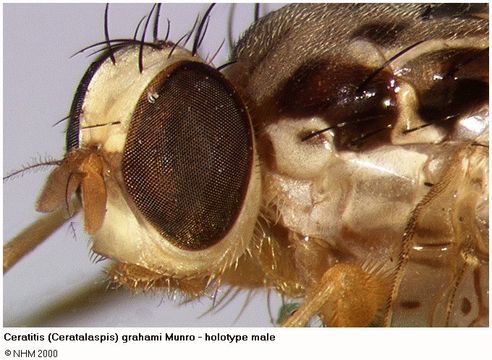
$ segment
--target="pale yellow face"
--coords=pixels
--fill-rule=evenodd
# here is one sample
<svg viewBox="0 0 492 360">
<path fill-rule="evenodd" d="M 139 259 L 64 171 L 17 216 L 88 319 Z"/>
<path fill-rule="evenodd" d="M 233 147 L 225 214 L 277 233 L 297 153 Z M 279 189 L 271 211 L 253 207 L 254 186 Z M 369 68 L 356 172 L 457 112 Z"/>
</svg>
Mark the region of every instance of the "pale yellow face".
<svg viewBox="0 0 492 360">
<path fill-rule="evenodd" d="M 140 120 L 133 120 L 138 101 L 144 96 L 150 108 L 160 106 L 158 97 L 166 95 L 152 92 L 149 86 L 151 82 L 177 64 L 184 61 L 203 62 L 200 58 L 181 48 L 175 48 L 172 44 L 160 49 L 145 48 L 142 56 L 144 69 L 141 73 L 138 66 L 140 46 L 131 46 L 115 54 L 115 65 L 109 57 L 98 69 L 95 75 L 91 80 L 82 107 L 80 119 L 79 148 L 98 148 L 104 161 L 103 177 L 108 191 L 104 221 L 99 230 L 93 234 L 92 249 L 97 253 L 123 263 L 135 264 L 160 274 L 174 276 L 179 278 L 218 274 L 224 271 L 242 255 L 250 242 L 259 212 L 260 200 L 260 180 L 255 154 L 251 165 L 251 179 L 245 194 L 244 205 L 227 235 L 215 245 L 202 250 L 192 251 L 180 249 L 164 236 L 140 213 L 127 189 L 121 167 L 124 160 L 124 152 L 131 121 L 145 121 L 145 116 Z M 155 148 L 146 148 L 138 155 L 143 163 L 146 156 L 151 156 Z M 189 144 L 190 147 L 207 146 L 198 142 Z M 160 192 L 173 191 L 164 187 Z M 189 96 L 185 91 L 181 96 L 185 97 Z M 91 208 L 85 208 L 85 212 L 90 212 Z M 147 176 L 145 173 L 136 176 Z M 176 198 L 178 202 L 183 200 Z"/>
<path fill-rule="evenodd" d="M 55 234 L 45 249 L 34 253 L 10 272 L 4 279 L 5 288 L 9 290 L 5 299 L 5 324 L 37 323 L 65 325 L 93 324 L 106 325 L 117 324 L 152 325 L 201 324 L 218 325 L 223 323 L 223 317 L 234 318 L 242 302 L 218 316 L 207 316 L 200 320 L 199 316 L 208 309 L 210 302 L 206 300 L 201 304 L 179 308 L 170 301 L 163 302 L 161 296 L 151 297 L 147 296 L 135 297 L 129 292 L 116 292 L 108 295 L 116 297 L 116 301 L 109 301 L 102 312 L 72 308 L 68 317 L 61 310 L 47 319 L 36 316 L 46 314 L 46 308 L 57 303 L 63 296 L 86 284 L 95 284 L 104 288 L 107 283 L 102 277 L 110 260 L 95 263 L 96 255 L 87 247 L 93 238 L 85 234 L 83 217 L 77 216 L 63 229 Z M 64 150 L 66 121 L 54 127 L 50 126 L 67 114 L 75 89 L 89 63 L 95 59 L 82 54 L 69 59 L 70 55 L 82 48 L 103 39 L 103 26 L 104 4 L 76 6 L 70 14 L 67 8 L 42 10 L 33 5 L 32 19 L 39 17 L 42 21 L 48 15 L 64 19 L 53 31 L 70 28 L 69 33 L 58 32 L 59 37 L 51 37 L 41 30 L 40 24 L 25 29 L 30 49 L 42 44 L 41 38 L 52 39 L 50 45 L 35 52 L 39 53 L 39 61 L 30 63 L 36 68 L 25 71 L 27 81 L 14 81 L 18 86 L 8 86 L 14 91 L 10 95 L 18 100 L 5 106 L 11 126 L 6 127 L 4 142 L 6 149 L 4 167 L 5 171 L 16 169 L 33 157 L 43 158 L 49 154 L 55 158 L 62 159 Z M 4 235 L 5 243 L 26 225 L 40 216 L 33 208 L 50 170 L 44 171 L 35 172 L 6 183 L 5 202 L 12 211 L 4 215 L 5 230 Z M 217 67 L 227 61 L 227 44 L 221 45 L 227 26 L 228 5 L 219 5 L 216 9 L 217 18 L 212 22 L 201 47 L 203 57 L 209 60 L 221 48 L 213 62 Z M 192 4 L 184 6 L 168 4 L 161 23 L 160 37 L 166 34 L 166 16 L 171 20 L 170 39 L 177 40 L 192 28 L 196 15 L 204 13 L 207 6 L 200 4 Z M 140 17 L 147 14 L 151 7 L 144 4 L 139 6 L 121 5 L 110 6 L 110 35 L 131 37 Z M 247 4 L 238 6 L 237 12 L 245 12 L 249 15 L 235 20 L 236 26 L 242 23 L 243 29 L 250 25 L 253 14 L 253 7 Z M 9 62 L 9 69 L 17 69 L 20 62 L 19 57 L 27 61 L 34 56 L 18 50 L 16 59 Z M 267 310 L 264 306 L 264 295 L 253 301 L 261 306 L 261 317 L 265 326 L 270 324 Z M 35 87 L 45 103 L 41 105 L 36 102 L 29 89 L 17 90 L 20 86 L 28 84 Z M 83 34 L 75 31 L 74 25 L 83 20 L 87 25 Z M 251 325 L 259 323 L 247 317 L 244 322 L 240 319 L 237 324 Z M 35 268 L 46 274 L 41 278 L 31 278 Z M 18 103 L 25 94 L 29 94 L 29 105 Z M 56 83 L 55 88 L 63 91 L 52 94 L 53 88 L 47 88 L 49 82 Z M 10 44 L 18 40 L 25 33 L 17 31 Z M 121 133 L 114 131 L 111 144 L 118 143 L 117 139 Z M 16 19 L 25 17 L 25 9 L 19 9 Z M 86 132 L 96 133 L 103 128 L 99 127 Z M 20 74 L 12 70 L 12 75 L 21 80 Z M 131 67 L 130 71 L 139 72 L 137 66 Z M 128 313 L 124 320 L 117 314 Z M 236 38 L 240 32 L 239 26 L 234 32 Z M 181 50 L 175 48 L 175 54 L 179 54 Z M 145 62 L 148 66 L 151 62 L 146 58 Z M 54 100 L 48 104 L 46 98 Z M 113 125 L 112 132 L 119 127 Z M 149 30 L 148 39 L 153 36 Z M 218 266 L 218 260 L 211 267 Z M 45 270 L 53 264 L 52 270 Z M 149 311 L 139 312 L 147 307 Z M 18 140 L 22 135 L 25 141 Z"/>
</svg>

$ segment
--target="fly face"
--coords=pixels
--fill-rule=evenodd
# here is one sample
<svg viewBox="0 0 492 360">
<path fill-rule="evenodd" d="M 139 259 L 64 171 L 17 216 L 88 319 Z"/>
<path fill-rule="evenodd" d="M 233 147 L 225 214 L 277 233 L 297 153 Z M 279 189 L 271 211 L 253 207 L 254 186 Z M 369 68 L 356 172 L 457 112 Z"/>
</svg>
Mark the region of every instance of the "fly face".
<svg viewBox="0 0 492 360">
<path fill-rule="evenodd" d="M 230 324 L 240 311 L 245 298 L 233 300 L 236 306 L 228 306 L 219 315 L 199 317 L 210 308 L 211 301 L 204 301 L 202 305 L 179 307 L 165 295 L 136 297 L 118 292 L 105 292 L 108 282 L 101 276 L 109 260 L 95 264 L 86 244 L 90 239 L 84 235 L 84 218 L 75 217 L 44 246 L 38 247 L 39 256 L 26 257 L 25 263 L 11 270 L 5 278 L 5 324 L 80 324 L 84 320 L 86 324 L 187 325 L 192 326 Z M 66 6 L 45 7 L 11 6 L 9 19 L 21 19 L 26 16 L 48 23 L 52 16 L 63 20 L 60 28 L 71 28 L 82 17 L 88 20 L 87 31 L 82 35 L 78 32 L 57 32 L 46 49 L 41 53 L 52 55 L 43 63 L 36 63 L 43 71 L 28 71 L 39 75 L 33 76 L 31 86 L 38 88 L 46 87 L 47 77 L 57 83 L 52 74 L 68 69 L 74 72 L 61 77 L 68 77 L 64 88 L 58 93 L 43 97 L 44 101 L 52 101 L 48 105 L 44 104 L 27 107 L 17 105 L 19 93 L 29 93 L 30 89 L 12 92 L 12 98 L 6 98 L 6 118 L 17 118 L 25 120 L 26 131 L 17 132 L 21 122 L 6 122 L 5 143 L 5 169 L 18 168 L 23 159 L 38 158 L 42 160 L 47 153 L 58 159 L 63 157 L 62 149 L 65 142 L 64 123 L 53 128 L 52 124 L 66 115 L 74 90 L 88 64 L 95 59 L 82 54 L 69 59 L 72 54 L 81 48 L 104 38 L 103 27 L 104 6 L 94 6 Z M 12 238 L 23 226 L 40 216 L 31 210 L 47 177 L 45 171 L 33 172 L 6 183 L 5 203 L 13 210 L 5 214 L 5 239 Z M 170 39 L 177 40 L 191 29 L 198 14 L 203 15 L 208 6 L 190 5 L 183 14 L 183 6 L 166 5 L 162 10 L 159 36 L 164 37 L 166 32 L 166 17 L 171 21 Z M 131 37 L 140 17 L 149 12 L 149 6 L 109 6 L 109 29 L 111 38 Z M 217 6 L 200 50 L 204 57 L 213 56 L 226 36 L 229 7 Z M 44 314 L 55 308 L 59 309 L 64 301 L 82 296 L 80 291 L 91 283 L 101 290 L 99 294 L 110 295 L 111 301 L 104 295 L 99 298 L 86 294 L 89 298 L 79 302 L 100 304 L 105 310 L 97 310 L 98 306 L 85 313 L 82 309 L 78 312 L 85 320 L 67 315 L 62 310 L 49 318 L 36 318 L 36 314 Z M 253 17 L 253 6 L 238 6 L 234 21 L 235 25 L 234 36 L 251 24 Z M 12 47 L 16 46 L 14 34 L 23 39 L 33 39 L 31 46 L 42 43 L 50 35 L 42 34 L 32 29 L 24 29 L 24 35 L 12 31 Z M 264 296 L 253 297 L 245 313 L 259 308 L 264 313 L 264 326 L 270 324 Z M 42 142 L 37 138 L 31 138 L 25 142 L 40 144 L 33 149 L 19 144 L 18 137 L 41 133 Z M 217 66 L 226 62 L 228 51 L 226 42 L 214 62 Z M 7 57 L 13 71 L 8 73 L 18 80 L 22 76 L 14 70 L 20 59 Z M 236 324 L 255 325 L 248 316 L 241 316 Z M 33 279 L 32 272 L 36 267 L 43 277 Z M 14 52 L 24 59 L 29 59 L 28 54 Z M 151 26 L 147 34 L 148 39 L 152 38 Z M 142 308 L 151 309 L 137 316 Z M 123 321 L 118 314 L 129 314 Z M 32 181 L 32 190 L 24 188 Z M 114 303 L 121 303 L 120 311 Z M 193 37 L 188 43 L 190 50 Z M 138 74 L 138 61 L 135 68 Z M 31 203 L 24 207 L 24 202 Z"/>
<path fill-rule="evenodd" d="M 118 262 L 108 271 L 112 281 L 136 289 L 178 289 L 191 296 L 204 295 L 221 283 L 245 289 L 269 287 L 303 304 L 283 325 L 301 326 L 318 313 L 325 325 L 483 325 L 487 318 L 488 274 L 487 176 L 488 86 L 487 25 L 478 8 L 416 5 L 401 7 L 358 5 L 299 5 L 285 8 L 257 22 L 233 50 L 233 63 L 220 74 L 187 51 L 173 48 L 164 43 L 154 46 L 131 44 L 111 50 L 78 90 L 72 110 L 67 143 L 71 153 L 50 178 L 37 206 L 45 210 L 67 203 L 67 195 L 80 189 L 84 210 L 84 227 L 93 237 L 93 250 Z M 223 126 L 213 127 L 215 117 L 222 123 L 225 112 L 237 129 L 223 133 Z M 229 143 L 241 155 L 236 162 L 227 157 Z M 226 172 L 237 182 L 222 182 L 221 173 Z M 204 144 L 185 152 L 187 145 Z M 181 204 L 192 202 L 195 212 Z"/>
</svg>

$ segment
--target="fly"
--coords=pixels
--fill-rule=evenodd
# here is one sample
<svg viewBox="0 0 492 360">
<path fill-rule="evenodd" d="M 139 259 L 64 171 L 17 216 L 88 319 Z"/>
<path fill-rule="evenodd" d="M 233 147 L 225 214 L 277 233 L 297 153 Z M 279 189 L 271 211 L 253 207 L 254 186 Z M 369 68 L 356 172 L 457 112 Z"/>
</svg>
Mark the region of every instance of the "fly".
<svg viewBox="0 0 492 360">
<path fill-rule="evenodd" d="M 266 288 L 290 299 L 279 315 L 283 326 L 304 326 L 317 317 L 325 326 L 486 326 L 488 322 L 488 49 L 487 8 L 482 5 L 425 5 L 316 4 L 288 6 L 256 21 L 233 48 L 228 64 L 215 70 L 201 47 L 207 36 L 212 6 L 177 43 L 157 39 L 155 26 L 153 42 L 144 40 L 152 16 L 145 18 L 133 41 L 110 36 L 106 12 L 104 52 L 85 74 L 73 101 L 67 137 L 67 154 L 51 174 L 38 202 L 39 210 L 73 209 L 72 194 L 78 193 L 83 205 L 83 227 L 91 236 L 92 251 L 115 262 L 106 272 L 113 283 L 137 291 L 177 291 L 191 298 L 212 296 L 220 309 L 236 296 L 232 291 Z M 231 285 L 221 298 L 222 286 Z M 189 50 L 178 45 L 190 41 Z"/>
</svg>

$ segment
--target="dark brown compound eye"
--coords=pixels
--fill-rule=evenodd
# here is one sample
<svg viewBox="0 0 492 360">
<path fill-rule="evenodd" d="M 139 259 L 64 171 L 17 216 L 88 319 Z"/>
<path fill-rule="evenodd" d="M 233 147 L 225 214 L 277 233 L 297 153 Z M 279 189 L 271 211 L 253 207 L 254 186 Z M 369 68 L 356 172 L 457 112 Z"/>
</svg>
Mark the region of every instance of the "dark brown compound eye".
<svg viewBox="0 0 492 360">
<path fill-rule="evenodd" d="M 245 106 L 227 79 L 218 71 L 207 65 L 198 62 L 182 61 L 165 70 L 152 81 L 139 99 L 129 127 L 122 162 L 122 172 L 128 193 L 139 211 L 162 236 L 179 248 L 189 250 L 200 250 L 208 248 L 223 239 L 234 224 L 243 205 L 253 165 L 253 132 Z"/>
</svg>

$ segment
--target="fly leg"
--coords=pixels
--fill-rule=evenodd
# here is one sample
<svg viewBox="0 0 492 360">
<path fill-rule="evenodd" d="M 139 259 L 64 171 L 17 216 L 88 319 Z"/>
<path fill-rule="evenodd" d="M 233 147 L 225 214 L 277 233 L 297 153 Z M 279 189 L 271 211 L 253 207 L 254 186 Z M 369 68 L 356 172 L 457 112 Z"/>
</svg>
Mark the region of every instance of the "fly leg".
<svg viewBox="0 0 492 360">
<path fill-rule="evenodd" d="M 336 264 L 327 270 L 316 285 L 308 293 L 303 304 L 295 312 L 283 325 L 287 327 L 300 327 L 305 325 L 314 315 L 319 314 L 324 324 L 328 326 L 346 327 L 351 326 L 367 326 L 375 319 L 378 312 L 384 305 L 387 295 L 387 287 L 384 281 L 366 271 L 360 266 L 352 264 Z"/>
<path fill-rule="evenodd" d="M 68 219 L 77 213 L 80 208 L 80 204 L 77 199 L 73 199 L 69 206 L 72 212 L 67 219 L 67 208 L 60 208 L 53 212 L 42 217 L 25 229 L 3 247 L 3 270 L 4 274 L 9 270 L 21 259 L 33 250 L 55 232 L 59 228 L 68 221 Z"/>
</svg>

